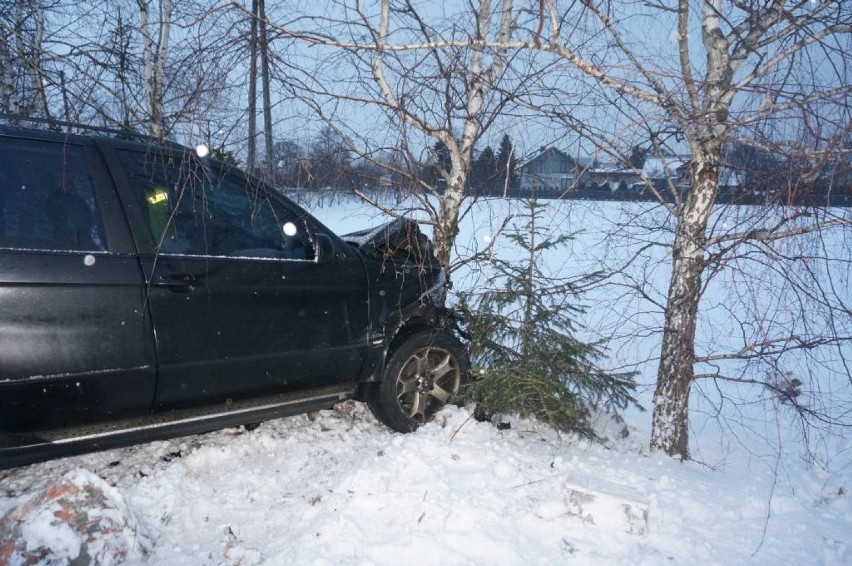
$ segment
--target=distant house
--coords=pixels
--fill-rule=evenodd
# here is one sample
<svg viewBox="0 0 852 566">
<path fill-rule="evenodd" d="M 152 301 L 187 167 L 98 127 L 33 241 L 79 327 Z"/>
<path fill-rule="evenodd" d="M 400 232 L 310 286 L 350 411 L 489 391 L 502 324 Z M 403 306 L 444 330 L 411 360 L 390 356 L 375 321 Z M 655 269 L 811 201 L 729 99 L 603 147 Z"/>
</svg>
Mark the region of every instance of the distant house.
<svg viewBox="0 0 852 566">
<path fill-rule="evenodd" d="M 630 187 L 639 181 L 640 177 L 635 170 L 615 162 L 605 163 L 587 157 L 573 158 L 561 150 L 551 147 L 542 147 L 538 154 L 522 165 L 519 184 L 520 193 L 529 193 L 535 191 L 563 193 L 571 189 L 587 190 L 591 188 L 613 192 L 623 188 Z"/>
<path fill-rule="evenodd" d="M 542 147 L 539 153 L 521 166 L 519 182 L 519 189 L 521 193 L 530 193 L 538 191 L 545 191 L 550 192 L 565 191 L 574 186 L 578 176 L 578 168 L 575 160 L 560 150 L 552 147 Z"/>
<path fill-rule="evenodd" d="M 689 164 L 692 158 L 687 155 L 650 155 L 646 156 L 642 169 L 642 177 L 651 181 L 663 181 L 670 182 L 678 186 L 682 185 L 687 187 L 689 179 Z"/>
<path fill-rule="evenodd" d="M 691 178 L 690 171 L 691 155 L 682 155 L 667 153 L 647 153 L 640 167 L 635 167 L 619 162 L 602 162 L 590 157 L 573 158 L 561 150 L 551 147 L 542 147 L 539 152 L 520 167 L 519 194 L 526 195 L 536 192 L 541 196 L 601 199 L 654 199 L 659 198 L 674 199 L 676 194 L 683 196 L 689 192 Z M 730 202 L 745 202 L 746 173 L 724 163 L 719 172 L 719 201 Z M 833 169 L 819 177 L 843 178 L 845 182 L 849 175 L 847 168 L 844 176 Z M 837 200 L 846 198 L 842 190 L 835 190 L 840 196 L 833 197 Z M 619 191 L 627 191 L 623 196 Z M 650 185 L 655 191 L 648 190 Z"/>
<path fill-rule="evenodd" d="M 670 194 L 673 186 L 678 193 L 682 194 L 688 191 L 690 182 L 689 167 L 691 156 L 687 155 L 665 154 L 649 154 L 645 156 L 638 179 L 632 186 L 635 192 L 644 193 L 649 183 L 657 190 L 664 194 Z"/>
<path fill-rule="evenodd" d="M 594 160 L 581 170 L 578 186 L 588 188 L 594 187 L 598 189 L 613 192 L 620 190 L 629 188 L 640 181 L 640 175 L 634 169 L 615 162 L 604 163 Z"/>
</svg>

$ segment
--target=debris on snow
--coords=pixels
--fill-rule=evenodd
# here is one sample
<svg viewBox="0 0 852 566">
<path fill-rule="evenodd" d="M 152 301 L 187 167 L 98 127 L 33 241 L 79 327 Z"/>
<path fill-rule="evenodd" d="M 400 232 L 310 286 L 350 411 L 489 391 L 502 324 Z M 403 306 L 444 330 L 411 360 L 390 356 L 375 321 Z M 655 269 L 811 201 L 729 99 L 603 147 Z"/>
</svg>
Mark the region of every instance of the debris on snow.
<svg viewBox="0 0 852 566">
<path fill-rule="evenodd" d="M 580 517 L 584 522 L 619 530 L 628 534 L 646 535 L 648 530 L 648 518 L 649 508 L 648 504 L 609 494 L 597 492 L 586 488 L 567 485 L 567 514 Z"/>
<path fill-rule="evenodd" d="M 119 492 L 93 473 L 82 469 L 75 469 L 68 472 L 46 488 L 10 510 L 0 520 L 0 560 L 0 564 L 60 564 L 68 561 L 81 564 L 122 564 L 130 560 L 139 560 L 148 555 L 152 546 L 145 529 Z"/>
</svg>

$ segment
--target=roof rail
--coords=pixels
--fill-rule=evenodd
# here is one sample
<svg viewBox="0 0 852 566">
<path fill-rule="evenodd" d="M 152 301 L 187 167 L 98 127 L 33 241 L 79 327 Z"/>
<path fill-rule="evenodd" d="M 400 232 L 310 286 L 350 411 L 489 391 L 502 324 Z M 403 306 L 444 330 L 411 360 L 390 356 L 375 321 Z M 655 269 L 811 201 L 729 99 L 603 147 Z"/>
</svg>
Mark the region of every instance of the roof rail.
<svg viewBox="0 0 852 566">
<path fill-rule="evenodd" d="M 12 114 L 0 113 L 0 123 L 14 127 L 24 127 L 21 123 L 31 124 L 35 127 L 40 126 L 56 131 L 67 130 L 68 133 L 81 133 L 90 132 L 102 134 L 111 134 L 118 138 L 145 141 L 150 141 L 157 142 L 158 140 L 152 136 L 145 134 L 138 133 L 128 129 L 119 129 L 100 126 L 95 126 L 65 121 L 49 118 L 44 118 L 34 117 Z"/>
</svg>

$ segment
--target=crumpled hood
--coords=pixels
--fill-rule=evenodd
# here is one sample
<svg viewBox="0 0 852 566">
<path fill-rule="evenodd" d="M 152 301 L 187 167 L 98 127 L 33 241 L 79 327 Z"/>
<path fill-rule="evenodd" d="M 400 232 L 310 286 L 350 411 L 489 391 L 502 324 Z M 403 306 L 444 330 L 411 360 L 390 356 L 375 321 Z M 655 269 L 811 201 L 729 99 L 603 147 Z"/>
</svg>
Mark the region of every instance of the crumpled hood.
<svg viewBox="0 0 852 566">
<path fill-rule="evenodd" d="M 341 237 L 345 242 L 355 245 L 365 255 L 379 259 L 405 263 L 415 263 L 422 267 L 433 268 L 437 267 L 432 244 L 428 237 L 420 231 L 417 221 L 401 217 L 375 228 L 354 232 Z"/>
</svg>

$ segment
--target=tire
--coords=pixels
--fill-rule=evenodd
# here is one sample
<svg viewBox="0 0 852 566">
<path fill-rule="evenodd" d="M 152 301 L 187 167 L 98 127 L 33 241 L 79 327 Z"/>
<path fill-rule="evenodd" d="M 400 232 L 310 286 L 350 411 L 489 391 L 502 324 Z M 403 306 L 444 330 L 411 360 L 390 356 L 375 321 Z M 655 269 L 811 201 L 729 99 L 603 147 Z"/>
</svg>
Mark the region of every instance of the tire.
<svg viewBox="0 0 852 566">
<path fill-rule="evenodd" d="M 373 391 L 373 398 L 369 404 L 377 418 L 393 429 L 400 432 L 411 432 L 430 419 L 443 407 L 454 400 L 462 385 L 467 382 L 469 365 L 468 355 L 465 347 L 450 331 L 433 329 L 414 333 L 393 351 L 386 365 L 383 379 Z"/>
</svg>

